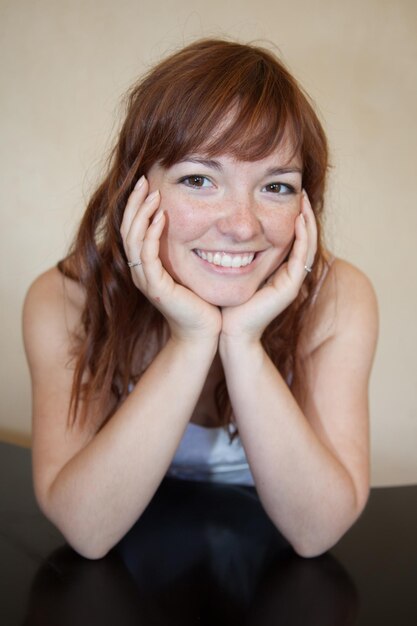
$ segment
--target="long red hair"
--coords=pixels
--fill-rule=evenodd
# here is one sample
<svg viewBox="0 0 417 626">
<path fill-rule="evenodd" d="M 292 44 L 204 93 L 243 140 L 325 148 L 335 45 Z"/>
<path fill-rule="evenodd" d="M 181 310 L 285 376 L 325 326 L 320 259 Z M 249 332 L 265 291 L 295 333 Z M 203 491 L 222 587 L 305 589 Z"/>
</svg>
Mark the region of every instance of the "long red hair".
<svg viewBox="0 0 417 626">
<path fill-rule="evenodd" d="M 107 174 L 90 200 L 69 255 L 57 265 L 63 274 L 79 282 L 85 293 L 80 332 L 74 342 L 75 369 L 70 409 L 70 424 L 85 417 L 90 400 L 98 399 L 104 422 L 111 416 L 128 393 L 129 383 L 138 379 L 147 365 L 145 356 L 156 342 L 161 345 L 164 326 L 164 319 L 134 285 L 127 264 L 120 232 L 121 221 L 128 197 L 139 177 L 157 162 L 166 168 L 188 155 L 199 151 L 210 157 L 225 153 L 241 160 L 257 160 L 270 154 L 289 132 L 295 153 L 300 155 L 303 166 L 303 187 L 307 192 L 318 222 L 319 242 L 313 272 L 308 275 L 297 299 L 265 330 L 262 340 L 266 351 L 285 377 L 296 367 L 296 352 L 304 314 L 312 299 L 325 263 L 322 244 L 320 224 L 328 160 L 327 142 L 321 124 L 307 96 L 281 62 L 270 52 L 263 48 L 221 40 L 206 39 L 195 42 L 164 60 L 128 92 L 126 117 L 109 162 Z M 216 391 L 220 425 L 230 423 L 231 413 L 224 380 Z M 225 125 L 226 114 L 231 113 L 230 121 Z"/>
</svg>

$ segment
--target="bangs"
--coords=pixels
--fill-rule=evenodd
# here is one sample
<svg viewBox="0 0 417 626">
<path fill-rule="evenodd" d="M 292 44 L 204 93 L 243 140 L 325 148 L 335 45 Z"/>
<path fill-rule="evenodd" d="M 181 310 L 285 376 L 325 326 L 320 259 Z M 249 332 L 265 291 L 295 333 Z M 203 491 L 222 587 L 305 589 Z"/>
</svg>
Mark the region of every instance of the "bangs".
<svg viewBox="0 0 417 626">
<path fill-rule="evenodd" d="M 242 59 L 241 49 L 235 55 L 232 47 L 229 58 L 224 59 L 224 49 L 218 60 L 211 58 L 205 66 L 191 67 L 180 76 L 165 71 L 164 91 L 153 115 L 154 122 L 152 130 L 148 126 L 148 146 L 162 166 L 169 167 L 190 154 L 200 152 L 210 157 L 222 154 L 227 154 L 244 161 L 258 160 L 267 156 L 285 140 L 290 142 L 294 154 L 298 153 L 303 142 L 303 127 L 299 99 L 299 89 L 285 69 L 266 53 L 248 49 L 247 57 Z"/>
<path fill-rule="evenodd" d="M 197 123 L 180 132 L 172 132 L 172 140 L 160 162 L 164 167 L 169 167 L 186 156 L 195 153 L 201 153 L 210 158 L 221 154 L 225 154 L 243 161 L 255 161 L 269 155 L 284 142 L 289 142 L 291 149 L 290 159 L 299 152 L 301 140 L 296 130 L 293 119 L 289 117 L 286 111 L 268 109 L 261 111 L 235 104 L 230 107 L 228 112 L 214 110 L 209 119 L 205 119 L 201 124 Z"/>
</svg>

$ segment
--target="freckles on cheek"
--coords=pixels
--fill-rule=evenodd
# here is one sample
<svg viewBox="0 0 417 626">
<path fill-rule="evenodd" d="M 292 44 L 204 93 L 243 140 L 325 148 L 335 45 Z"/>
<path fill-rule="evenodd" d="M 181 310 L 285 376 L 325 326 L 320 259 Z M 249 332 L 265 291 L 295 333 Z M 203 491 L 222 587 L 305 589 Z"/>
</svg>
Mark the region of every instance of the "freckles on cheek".
<svg viewBox="0 0 417 626">
<path fill-rule="evenodd" d="M 183 230 L 186 226 L 190 224 L 192 219 L 192 210 L 188 209 L 176 207 L 177 208 L 169 208 L 167 211 L 169 222 L 171 228 L 179 231 Z"/>
<path fill-rule="evenodd" d="M 299 214 L 288 213 L 280 216 L 280 220 L 271 220 L 268 230 L 270 234 L 269 240 L 275 245 L 279 245 L 281 246 L 290 244 L 294 238 L 295 234 L 295 221 L 298 215 Z"/>
<path fill-rule="evenodd" d="M 180 240 L 186 241 L 196 238 L 200 235 L 207 229 L 209 222 L 209 216 L 207 211 L 197 207 L 184 205 L 180 206 L 171 207 L 167 209 L 168 224 L 168 228 L 170 236 L 174 236 Z"/>
</svg>

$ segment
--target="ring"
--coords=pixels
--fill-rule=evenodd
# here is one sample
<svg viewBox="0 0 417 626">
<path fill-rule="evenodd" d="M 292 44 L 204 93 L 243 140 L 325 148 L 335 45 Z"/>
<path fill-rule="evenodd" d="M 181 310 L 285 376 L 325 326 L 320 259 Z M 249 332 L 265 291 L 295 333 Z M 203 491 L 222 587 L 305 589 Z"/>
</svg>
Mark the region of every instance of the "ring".
<svg viewBox="0 0 417 626">
<path fill-rule="evenodd" d="M 132 262 L 128 261 L 127 264 L 129 267 L 130 268 L 134 268 L 134 267 L 142 265 L 142 261 L 138 260 L 140 261 L 134 262 Z"/>
<path fill-rule="evenodd" d="M 308 271 L 306 272 L 311 273 L 312 271 L 312 267 L 310 267 L 306 265 L 304 267 L 305 271 Z"/>
</svg>

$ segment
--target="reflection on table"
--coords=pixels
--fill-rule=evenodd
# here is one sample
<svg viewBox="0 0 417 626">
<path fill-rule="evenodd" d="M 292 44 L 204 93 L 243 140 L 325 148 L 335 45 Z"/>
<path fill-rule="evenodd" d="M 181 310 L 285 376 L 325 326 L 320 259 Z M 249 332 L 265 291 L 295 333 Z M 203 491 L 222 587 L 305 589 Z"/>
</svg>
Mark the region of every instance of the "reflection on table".
<svg viewBox="0 0 417 626">
<path fill-rule="evenodd" d="M 253 488 L 189 483 L 170 479 L 164 481 L 146 512 L 116 548 L 104 559 L 92 561 L 82 558 L 66 545 L 63 537 L 39 511 L 34 498 L 31 479 L 30 451 L 0 443 L 0 623 L 5 626 L 40 625 L 68 626 L 90 624 L 165 626 L 211 625 L 338 626 L 415 626 L 417 622 L 417 486 L 373 489 L 366 510 L 359 520 L 329 553 L 319 558 L 309 560 L 298 557 L 268 519 Z"/>
<path fill-rule="evenodd" d="M 51 555 L 36 575 L 31 591 L 25 624 L 44 626 L 57 625 L 65 614 L 65 624 L 81 623 L 93 620 L 102 624 L 181 625 L 267 625 L 278 624 L 320 626 L 354 624 L 357 610 L 357 594 L 352 581 L 337 560 L 328 555 L 310 561 L 297 557 L 263 512 L 254 490 L 166 480 L 142 518 L 111 554 L 101 561 L 87 562 L 68 548 L 60 549 Z"/>
</svg>

